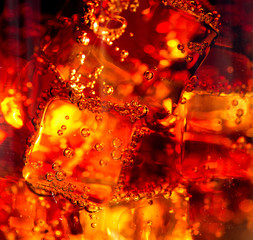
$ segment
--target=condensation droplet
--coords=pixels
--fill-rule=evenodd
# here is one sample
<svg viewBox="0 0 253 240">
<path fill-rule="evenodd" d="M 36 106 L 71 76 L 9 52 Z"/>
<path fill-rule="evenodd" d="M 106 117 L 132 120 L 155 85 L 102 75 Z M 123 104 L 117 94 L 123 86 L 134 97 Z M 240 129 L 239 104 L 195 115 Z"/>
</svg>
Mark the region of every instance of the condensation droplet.
<svg viewBox="0 0 253 240">
<path fill-rule="evenodd" d="M 154 73 L 150 71 L 148 71 L 148 70 L 144 72 L 144 77 L 146 80 L 150 80 L 153 79 Z"/>
<path fill-rule="evenodd" d="M 117 138 L 114 138 L 112 142 L 113 146 L 113 147 L 118 148 L 122 145 L 122 140 L 120 138 L 116 137 Z"/>
<path fill-rule="evenodd" d="M 87 128 L 82 128 L 81 131 L 81 136 L 84 137 L 89 137 L 90 135 L 90 130 Z"/>
<path fill-rule="evenodd" d="M 51 172 L 47 172 L 45 178 L 46 176 L 46 180 L 50 182 L 53 181 L 54 177 L 54 174 Z"/>
<path fill-rule="evenodd" d="M 63 154 L 64 156 L 68 158 L 72 158 L 74 154 L 74 150 L 72 148 L 68 147 L 64 149 Z"/>
<path fill-rule="evenodd" d="M 66 177 L 66 173 L 62 171 L 57 171 L 59 172 L 56 172 L 55 176 L 58 181 L 61 181 L 65 179 Z"/>
<path fill-rule="evenodd" d="M 96 144 L 95 144 L 94 148 L 98 151 L 102 151 L 104 147 L 104 143 L 98 143 Z"/>
<path fill-rule="evenodd" d="M 58 162 L 54 162 L 52 165 L 52 169 L 55 171 L 59 171 L 60 167 L 60 164 Z"/>
<path fill-rule="evenodd" d="M 62 125 L 61 128 L 62 130 L 66 130 L 67 129 L 66 125 Z"/>
<path fill-rule="evenodd" d="M 58 130 L 57 133 L 59 136 L 63 135 L 63 131 L 62 130 Z"/>
<path fill-rule="evenodd" d="M 112 151 L 111 154 L 111 155 L 114 160 L 118 160 L 121 159 L 122 155 L 121 151 L 117 149 L 116 149 Z"/>
</svg>

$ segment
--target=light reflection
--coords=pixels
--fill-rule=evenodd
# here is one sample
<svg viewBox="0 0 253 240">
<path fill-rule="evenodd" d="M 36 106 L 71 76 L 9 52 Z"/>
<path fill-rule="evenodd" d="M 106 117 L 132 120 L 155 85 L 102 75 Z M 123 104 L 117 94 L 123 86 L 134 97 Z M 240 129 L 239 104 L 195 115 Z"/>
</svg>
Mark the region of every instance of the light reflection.
<svg viewBox="0 0 253 240">
<path fill-rule="evenodd" d="M 18 105 L 14 97 L 6 97 L 1 103 L 1 109 L 4 116 L 6 122 L 15 128 L 20 129 L 23 125 L 23 115 L 21 107 Z"/>
</svg>

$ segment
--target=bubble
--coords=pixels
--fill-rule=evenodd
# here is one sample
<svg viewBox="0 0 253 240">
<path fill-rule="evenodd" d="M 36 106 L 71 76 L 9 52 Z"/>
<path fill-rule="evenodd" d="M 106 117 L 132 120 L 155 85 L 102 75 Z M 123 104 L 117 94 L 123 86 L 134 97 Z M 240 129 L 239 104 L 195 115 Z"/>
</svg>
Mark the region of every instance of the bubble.
<svg viewBox="0 0 253 240">
<path fill-rule="evenodd" d="M 112 142 L 113 146 L 113 147 L 118 148 L 122 145 L 122 140 L 120 138 L 116 137 L 117 138 L 114 138 Z"/>
<path fill-rule="evenodd" d="M 68 114 L 67 116 L 66 114 L 65 119 L 68 120 L 69 118 Z"/>
<path fill-rule="evenodd" d="M 238 104 L 238 100 L 236 99 L 235 98 L 232 102 L 233 107 L 234 106 L 237 106 Z"/>
<path fill-rule="evenodd" d="M 59 136 L 63 135 L 63 131 L 62 130 L 58 130 L 57 133 Z"/>
<path fill-rule="evenodd" d="M 104 94 L 108 95 L 112 95 L 113 91 L 114 93 L 114 88 L 112 86 L 108 85 L 106 85 L 105 87 L 104 85 L 103 92 Z"/>
<path fill-rule="evenodd" d="M 240 118 L 236 118 L 235 121 L 235 123 L 239 125 L 241 123 L 241 119 Z"/>
<path fill-rule="evenodd" d="M 189 55 L 186 56 L 186 61 L 188 62 L 192 62 L 193 60 L 193 56 L 189 54 Z"/>
<path fill-rule="evenodd" d="M 95 144 L 94 148 L 98 151 L 102 151 L 104 148 L 104 143 L 98 143 L 96 144 Z"/>
<path fill-rule="evenodd" d="M 37 164 L 38 167 L 43 167 L 43 162 L 42 161 L 38 161 Z"/>
<path fill-rule="evenodd" d="M 68 186 L 68 190 L 71 192 L 74 192 L 76 190 L 76 186 L 70 183 L 66 186 Z"/>
<path fill-rule="evenodd" d="M 61 128 L 62 130 L 66 130 L 67 129 L 66 125 L 62 125 Z"/>
<path fill-rule="evenodd" d="M 59 181 L 61 181 L 65 179 L 66 177 L 66 173 L 63 171 L 57 171 L 55 175 L 56 179 Z"/>
<path fill-rule="evenodd" d="M 91 223 L 91 227 L 94 228 L 98 225 L 95 223 Z"/>
<path fill-rule="evenodd" d="M 108 162 L 105 160 L 101 159 L 99 162 L 100 166 L 104 167 L 107 166 Z"/>
<path fill-rule="evenodd" d="M 59 171 L 60 169 L 60 164 L 58 162 L 54 162 L 52 165 L 52 169 L 55 171 Z"/>
<path fill-rule="evenodd" d="M 187 100 L 186 99 L 184 96 L 181 100 L 181 104 L 185 104 Z"/>
<path fill-rule="evenodd" d="M 188 44 L 188 48 L 191 49 L 193 49 L 194 45 L 194 43 L 193 42 L 189 42 Z"/>
<path fill-rule="evenodd" d="M 88 204 L 85 208 L 86 211 L 90 213 L 95 213 L 99 211 L 99 207 L 93 204 Z"/>
<path fill-rule="evenodd" d="M 172 193 L 171 192 L 170 190 L 166 190 L 163 195 L 165 199 L 169 199 L 170 198 Z"/>
<path fill-rule="evenodd" d="M 184 45 L 182 44 L 178 44 L 177 46 L 178 50 L 182 50 L 180 51 L 184 50 Z"/>
<path fill-rule="evenodd" d="M 236 115 L 239 119 L 242 115 L 243 117 L 244 112 L 243 109 L 238 109 L 236 113 Z"/>
<path fill-rule="evenodd" d="M 89 137 L 90 135 L 90 130 L 87 128 L 82 128 L 81 131 L 81 136 L 84 137 Z"/>
<path fill-rule="evenodd" d="M 100 115 L 96 115 L 95 118 L 96 121 L 102 121 L 103 120 L 103 116 L 99 114 Z"/>
<path fill-rule="evenodd" d="M 114 149 L 111 153 L 111 155 L 114 160 L 118 160 L 121 159 L 122 155 L 121 151 L 117 149 L 115 151 Z"/>
<path fill-rule="evenodd" d="M 148 71 L 148 70 L 144 72 L 144 77 L 146 80 L 150 80 L 153 79 L 154 73 L 150 71 Z"/>
<path fill-rule="evenodd" d="M 151 226 L 153 222 L 150 220 L 148 220 L 147 223 L 147 225 Z"/>
<path fill-rule="evenodd" d="M 50 182 L 53 181 L 54 177 L 54 174 L 51 172 L 47 172 L 45 178 L 46 176 L 46 180 Z"/>
<path fill-rule="evenodd" d="M 60 230 L 56 230 L 55 232 L 55 236 L 58 238 L 62 236 L 62 232 Z"/>
<path fill-rule="evenodd" d="M 68 147 L 64 149 L 63 154 L 64 156 L 68 158 L 72 158 L 74 154 L 74 150 L 72 148 Z"/>
<path fill-rule="evenodd" d="M 127 58 L 129 54 L 128 51 L 124 50 L 122 50 L 120 56 L 121 54 L 121 59 L 119 60 L 123 62 L 126 58 Z"/>
</svg>

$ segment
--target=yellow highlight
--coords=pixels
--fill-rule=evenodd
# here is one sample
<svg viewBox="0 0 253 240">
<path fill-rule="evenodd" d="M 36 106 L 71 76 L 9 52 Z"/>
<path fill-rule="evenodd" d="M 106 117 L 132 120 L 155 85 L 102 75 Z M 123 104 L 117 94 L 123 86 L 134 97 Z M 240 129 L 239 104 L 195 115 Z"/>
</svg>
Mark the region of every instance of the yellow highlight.
<svg viewBox="0 0 253 240">
<path fill-rule="evenodd" d="M 20 129 L 23 125 L 23 116 L 22 109 L 18 105 L 16 102 L 14 97 L 6 97 L 1 103 L 1 109 L 2 111 L 6 122 L 15 128 Z"/>
<path fill-rule="evenodd" d="M 169 47 L 173 48 L 177 47 L 177 46 L 179 43 L 180 42 L 176 39 L 172 39 L 168 41 L 167 44 Z"/>
</svg>

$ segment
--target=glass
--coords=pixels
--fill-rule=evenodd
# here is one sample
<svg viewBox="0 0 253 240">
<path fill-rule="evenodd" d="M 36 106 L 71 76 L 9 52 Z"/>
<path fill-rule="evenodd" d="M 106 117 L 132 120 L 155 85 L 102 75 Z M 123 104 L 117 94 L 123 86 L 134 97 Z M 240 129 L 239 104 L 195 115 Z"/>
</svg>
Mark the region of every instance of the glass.
<svg viewBox="0 0 253 240">
<path fill-rule="evenodd" d="M 219 13 L 206 1 L 201 1 L 202 6 L 194 1 L 146 1 L 66 1 L 65 5 L 54 20 L 42 25 L 45 33 L 43 37 L 35 31 L 27 31 L 20 42 L 18 38 L 9 45 L 7 40 L 17 33 L 17 28 L 5 28 L 2 39 L 4 48 L 0 63 L 7 55 L 10 59 L 1 69 L 1 122 L 3 127 L 0 131 L 1 155 L 1 191 L 0 238 L 50 239 L 161 239 L 230 239 L 237 237 L 250 240 L 252 207 L 251 192 L 252 126 L 252 74 L 250 70 L 251 62 L 241 55 L 234 53 L 235 47 L 229 50 L 225 27 L 213 50 L 194 77 L 193 74 L 206 57 L 218 34 Z M 40 21 L 30 9 L 39 9 L 37 3 L 20 8 L 25 16 L 31 15 L 31 21 L 24 21 L 25 29 L 35 29 L 45 21 L 46 15 Z M 6 3 L 2 17 L 16 22 L 13 5 Z M 24 51 L 30 40 L 28 36 L 33 36 L 32 44 L 39 47 L 29 63 L 25 58 L 33 53 L 29 47 Z M 54 10 L 51 2 L 47 13 Z M 221 9 L 225 15 L 225 5 L 221 3 Z M 242 52 L 250 57 L 250 49 Z M 239 10 L 246 11 L 247 3 Z M 244 30 L 250 27 L 245 22 Z M 35 133 L 30 123 L 35 126 Z M 225 63 L 219 59 L 227 59 Z"/>
</svg>

